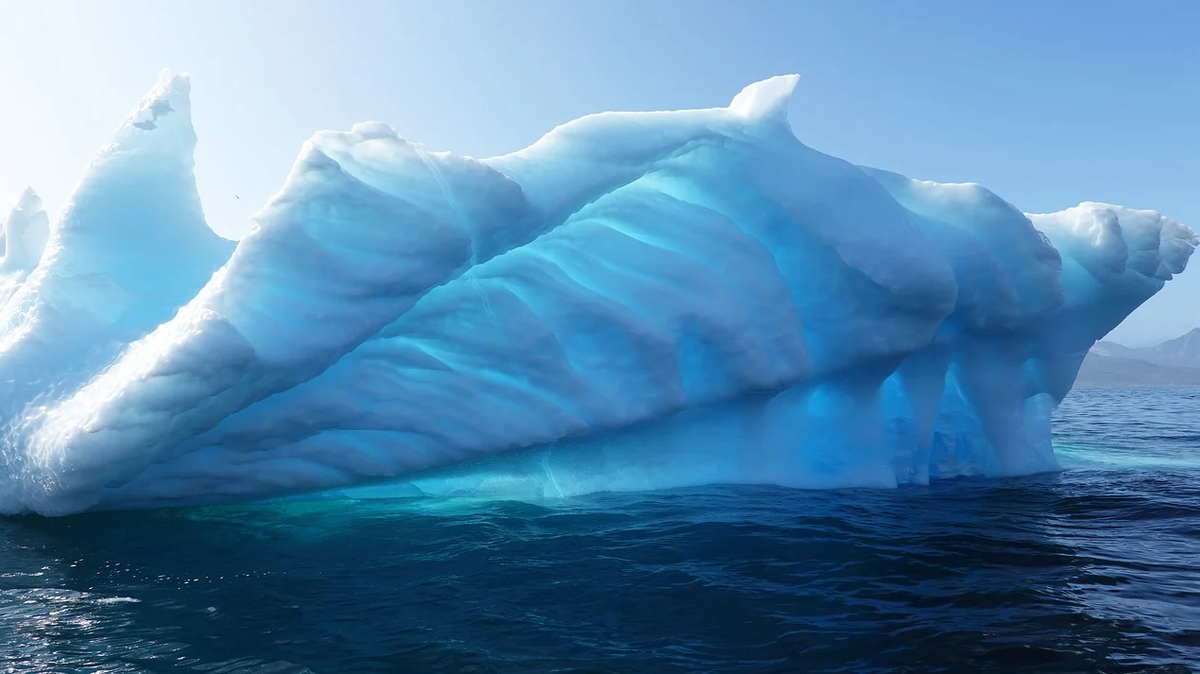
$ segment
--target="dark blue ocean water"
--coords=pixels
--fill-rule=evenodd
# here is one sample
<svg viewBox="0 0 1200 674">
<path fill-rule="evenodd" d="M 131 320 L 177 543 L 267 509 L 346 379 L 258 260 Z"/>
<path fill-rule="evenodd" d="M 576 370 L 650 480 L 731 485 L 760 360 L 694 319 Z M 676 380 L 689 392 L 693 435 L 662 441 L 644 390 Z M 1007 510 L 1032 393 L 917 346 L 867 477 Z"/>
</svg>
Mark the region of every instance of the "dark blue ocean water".
<svg viewBox="0 0 1200 674">
<path fill-rule="evenodd" d="M 547 672 L 1177 672 L 1200 671 L 1200 389 L 1087 390 L 1075 391 L 1059 412 L 1056 433 L 1065 472 L 1013 480 L 958 480 L 892 491 L 810 492 L 758 487 L 720 487 L 668 492 L 596 496 L 546 504 L 452 500 L 339 501 L 0 520 L 0 671 L 319 673 L 393 672 L 530 673 Z"/>
</svg>

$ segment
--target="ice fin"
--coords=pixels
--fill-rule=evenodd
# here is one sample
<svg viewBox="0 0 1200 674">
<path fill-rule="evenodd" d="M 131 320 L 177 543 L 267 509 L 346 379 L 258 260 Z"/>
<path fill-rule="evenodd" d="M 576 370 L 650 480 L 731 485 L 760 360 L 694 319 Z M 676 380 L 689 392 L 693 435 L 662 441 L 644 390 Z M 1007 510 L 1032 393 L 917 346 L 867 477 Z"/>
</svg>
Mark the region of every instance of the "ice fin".
<svg viewBox="0 0 1200 674">
<path fill-rule="evenodd" d="M 0 414 L 8 414 L 10 423 L 22 420 L 30 402 L 78 385 L 123 348 L 175 314 L 203 286 L 232 252 L 232 243 L 218 237 L 205 223 L 193 172 L 194 133 L 190 121 L 187 77 L 165 74 L 117 130 L 111 143 L 100 151 L 78 183 L 59 222 L 50 234 L 40 261 L 26 258 L 22 266 L 38 265 L 19 285 L 9 282 L 0 292 L 9 295 L 0 307 Z M 34 223 L 35 241 L 28 241 L 26 254 L 39 247 L 45 223 Z M 9 254 L 13 253 L 13 222 L 8 223 Z M 151 121 L 153 130 L 136 126 Z"/>
<path fill-rule="evenodd" d="M 734 114 L 753 122 L 767 122 L 787 124 L 787 105 L 800 79 L 799 75 L 791 74 L 772 77 L 747 86 L 732 100 L 729 109 Z"/>
</svg>

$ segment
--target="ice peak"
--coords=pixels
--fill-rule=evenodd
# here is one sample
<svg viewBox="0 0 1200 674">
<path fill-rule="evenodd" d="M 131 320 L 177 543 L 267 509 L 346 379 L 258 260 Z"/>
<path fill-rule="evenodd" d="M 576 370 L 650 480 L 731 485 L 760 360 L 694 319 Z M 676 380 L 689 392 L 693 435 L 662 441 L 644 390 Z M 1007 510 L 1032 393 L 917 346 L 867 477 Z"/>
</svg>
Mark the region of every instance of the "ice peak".
<svg viewBox="0 0 1200 674">
<path fill-rule="evenodd" d="M 11 211 L 0 226 L 0 273 L 27 272 L 37 265 L 49 237 L 49 220 L 42 206 L 42 201 L 31 187 L 26 186 L 22 191 Z"/>
<path fill-rule="evenodd" d="M 171 156 L 191 166 L 196 137 L 192 126 L 190 110 L 190 78 L 185 74 L 173 74 L 165 69 L 160 74 L 156 85 L 138 101 L 115 134 L 113 141 L 101 154 L 101 158 L 119 153 L 131 151 L 150 151 L 160 155 Z"/>
<path fill-rule="evenodd" d="M 31 203 L 35 207 L 40 207 L 41 202 L 40 198 L 36 193 L 32 186 L 26 185 L 21 191 L 13 208 L 21 209 L 28 208 Z"/>
<path fill-rule="evenodd" d="M 792 74 L 772 77 L 752 84 L 744 88 L 732 101 L 728 107 L 731 112 L 750 121 L 766 121 L 787 124 L 787 105 L 800 79 L 798 74 Z"/>
<path fill-rule="evenodd" d="M 72 269 L 121 276 L 117 283 L 135 283 L 153 268 L 155 274 L 174 275 L 180 260 L 205 259 L 201 266 L 209 273 L 210 256 L 221 257 L 224 246 L 205 223 L 194 175 L 194 152 L 197 139 L 190 119 L 190 79 L 185 75 L 163 71 L 156 84 L 139 101 L 114 134 L 113 142 L 101 149 L 73 193 L 55 231 L 51 246 L 64 251 L 65 258 L 73 258 Z"/>
</svg>

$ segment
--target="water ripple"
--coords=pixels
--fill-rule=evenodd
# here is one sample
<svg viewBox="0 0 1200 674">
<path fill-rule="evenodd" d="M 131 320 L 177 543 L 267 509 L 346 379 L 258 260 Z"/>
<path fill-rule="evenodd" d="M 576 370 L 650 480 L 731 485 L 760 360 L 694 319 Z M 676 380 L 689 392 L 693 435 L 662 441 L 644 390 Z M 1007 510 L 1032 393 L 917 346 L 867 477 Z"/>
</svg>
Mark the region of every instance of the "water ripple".
<svg viewBox="0 0 1200 674">
<path fill-rule="evenodd" d="M 5 671 L 204 672 L 215 674 L 335 674 L 365 672 L 526 673 L 821 672 L 1188 672 L 1200 657 L 1200 471 L 1192 400 L 1167 390 L 1131 392 L 1081 391 L 1068 398 L 1055 432 L 1069 470 L 1059 475 L 996 481 L 966 479 L 890 491 L 807 492 L 767 487 L 728 487 L 592 497 L 545 503 L 458 500 L 330 501 L 0 521 L 0 659 Z M 1123 415 L 1139 424 L 1113 423 Z"/>
</svg>

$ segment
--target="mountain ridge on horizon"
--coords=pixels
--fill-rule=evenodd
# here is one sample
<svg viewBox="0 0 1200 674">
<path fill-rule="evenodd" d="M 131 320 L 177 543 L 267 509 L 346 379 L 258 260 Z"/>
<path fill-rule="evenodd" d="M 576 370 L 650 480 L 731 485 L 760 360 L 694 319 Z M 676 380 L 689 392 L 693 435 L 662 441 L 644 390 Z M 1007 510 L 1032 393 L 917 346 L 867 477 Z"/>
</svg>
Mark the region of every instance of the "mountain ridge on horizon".
<svg viewBox="0 0 1200 674">
<path fill-rule="evenodd" d="M 1092 348 L 1092 352 L 1107 356 L 1134 358 L 1162 365 L 1193 367 L 1200 367 L 1200 326 L 1190 330 L 1179 336 L 1153 345 L 1136 347 L 1127 346 L 1116 341 L 1106 340 L 1098 341 Z"/>
<path fill-rule="evenodd" d="M 1151 346 L 1129 347 L 1114 341 L 1102 340 L 1096 343 L 1087 355 L 1076 380 L 1076 385 L 1085 386 L 1118 387 L 1123 386 L 1200 386 L 1200 326 L 1179 336 Z"/>
</svg>

